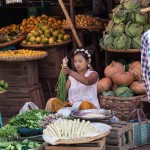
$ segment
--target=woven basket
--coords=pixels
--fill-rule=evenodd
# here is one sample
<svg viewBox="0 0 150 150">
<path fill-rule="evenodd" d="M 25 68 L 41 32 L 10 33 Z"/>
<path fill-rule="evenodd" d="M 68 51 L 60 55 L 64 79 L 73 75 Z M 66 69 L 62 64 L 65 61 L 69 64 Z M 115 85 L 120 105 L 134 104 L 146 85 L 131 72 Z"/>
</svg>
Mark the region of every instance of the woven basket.
<svg viewBox="0 0 150 150">
<path fill-rule="evenodd" d="M 72 41 L 70 40 L 62 42 L 61 43 L 49 44 L 35 44 L 29 45 L 21 44 L 19 45 L 23 48 L 29 48 L 27 49 L 32 48 L 36 49 L 45 48 L 53 47 L 56 46 L 54 47 L 61 46 L 71 43 L 70 42 Z"/>
<path fill-rule="evenodd" d="M 139 49 L 128 49 L 122 50 L 112 49 L 107 49 L 106 51 L 115 52 L 119 53 L 117 52 L 122 53 L 140 53 L 142 51 Z"/>
<path fill-rule="evenodd" d="M 49 55 L 48 54 L 45 50 L 45 53 L 40 55 L 30 56 L 19 56 L 15 57 L 13 56 L 0 56 L 0 61 L 16 61 L 14 62 L 19 61 L 24 61 L 37 60 L 41 59 Z"/>
<path fill-rule="evenodd" d="M 18 38 L 12 41 L 3 43 L 4 44 L 0 44 L 0 48 L 3 48 L 9 46 L 15 45 L 19 43 L 23 40 L 24 40 L 26 36 L 24 35 L 23 35 Z"/>
<path fill-rule="evenodd" d="M 115 115 L 121 120 L 127 120 L 131 111 L 138 107 L 140 105 L 140 101 L 148 95 L 143 95 L 131 97 L 122 97 L 106 96 L 101 96 L 100 94 L 100 104 L 101 108 L 108 109 L 112 109 L 110 110 L 115 111 Z"/>
</svg>

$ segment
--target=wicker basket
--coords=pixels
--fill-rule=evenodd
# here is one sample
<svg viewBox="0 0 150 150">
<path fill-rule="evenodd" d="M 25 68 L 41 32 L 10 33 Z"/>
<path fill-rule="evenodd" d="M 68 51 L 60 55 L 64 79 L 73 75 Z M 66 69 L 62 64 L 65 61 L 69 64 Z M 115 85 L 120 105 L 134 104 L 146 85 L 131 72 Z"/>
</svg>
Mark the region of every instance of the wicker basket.
<svg viewBox="0 0 150 150">
<path fill-rule="evenodd" d="M 12 41 L 3 43 L 4 44 L 0 44 L 0 48 L 4 48 L 10 46 L 15 45 L 19 43 L 23 40 L 24 40 L 26 36 L 24 35 L 23 35 L 18 38 Z"/>
<path fill-rule="evenodd" d="M 127 49 L 123 50 L 111 49 L 107 49 L 106 51 L 114 52 L 121 53 L 140 53 L 142 51 L 139 49 Z"/>
<path fill-rule="evenodd" d="M 53 47 L 62 46 L 70 43 L 72 41 L 70 40 L 66 41 L 64 41 L 60 43 L 48 44 L 33 44 L 29 45 L 21 44 L 19 45 L 23 48 L 33 49 L 31 48 L 37 49 L 48 48 Z"/>
<path fill-rule="evenodd" d="M 19 61 L 26 61 L 35 60 L 39 60 L 44 58 L 49 55 L 48 54 L 46 51 L 44 53 L 40 55 L 30 56 L 15 56 L 17 57 L 13 56 L 0 56 L 0 61 L 10 61 L 14 62 Z"/>
<path fill-rule="evenodd" d="M 106 96 L 101 96 L 100 94 L 100 104 L 101 108 L 110 109 L 115 112 L 115 115 L 121 120 L 127 120 L 131 111 L 138 107 L 140 105 L 140 101 L 148 95 L 143 95 L 131 97 L 122 97 Z"/>
</svg>

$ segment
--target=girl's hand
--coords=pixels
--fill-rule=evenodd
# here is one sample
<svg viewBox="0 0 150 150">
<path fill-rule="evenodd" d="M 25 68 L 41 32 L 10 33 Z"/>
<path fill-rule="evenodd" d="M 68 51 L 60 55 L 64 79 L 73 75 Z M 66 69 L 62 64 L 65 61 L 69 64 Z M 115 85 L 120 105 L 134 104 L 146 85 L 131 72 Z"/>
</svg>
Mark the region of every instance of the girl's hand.
<svg viewBox="0 0 150 150">
<path fill-rule="evenodd" d="M 63 67 L 62 65 L 62 72 L 65 74 L 69 74 L 70 68 L 67 66 Z"/>
</svg>

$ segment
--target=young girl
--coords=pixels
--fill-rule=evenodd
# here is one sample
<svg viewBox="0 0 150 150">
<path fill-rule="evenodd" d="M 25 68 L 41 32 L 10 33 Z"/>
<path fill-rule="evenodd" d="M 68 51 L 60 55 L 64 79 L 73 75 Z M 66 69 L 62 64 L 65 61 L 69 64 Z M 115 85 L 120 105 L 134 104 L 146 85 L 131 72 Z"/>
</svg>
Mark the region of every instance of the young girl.
<svg viewBox="0 0 150 150">
<path fill-rule="evenodd" d="M 81 49 L 77 49 L 74 53 L 74 65 L 77 71 L 76 72 L 72 70 L 68 67 L 62 67 L 62 70 L 64 74 L 68 74 L 69 76 L 68 81 L 67 79 L 66 87 L 68 94 L 68 99 L 70 103 L 80 102 L 85 101 L 85 100 L 90 102 L 95 105 L 96 108 L 100 108 L 97 95 L 97 86 L 98 76 L 97 72 L 93 71 L 90 70 L 91 59 L 91 55 L 89 51 L 87 50 Z"/>
</svg>

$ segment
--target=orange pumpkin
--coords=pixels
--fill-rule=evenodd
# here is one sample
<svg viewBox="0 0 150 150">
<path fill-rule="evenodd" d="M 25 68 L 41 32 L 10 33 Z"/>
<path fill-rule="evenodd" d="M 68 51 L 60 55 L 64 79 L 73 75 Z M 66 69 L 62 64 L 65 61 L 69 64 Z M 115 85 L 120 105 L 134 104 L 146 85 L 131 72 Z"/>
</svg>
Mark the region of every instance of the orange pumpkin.
<svg viewBox="0 0 150 150">
<path fill-rule="evenodd" d="M 132 74 L 129 72 L 118 72 L 114 74 L 112 78 L 113 83 L 117 85 L 124 85 L 128 86 L 132 84 L 134 79 Z"/>
<path fill-rule="evenodd" d="M 106 67 L 104 71 L 105 77 L 107 77 L 111 79 L 114 74 L 118 72 L 123 72 L 124 71 L 124 67 L 123 64 L 122 64 L 118 62 L 113 61 L 111 64 Z"/>
<path fill-rule="evenodd" d="M 131 84 L 130 88 L 134 93 L 138 95 L 145 94 L 146 94 L 146 91 L 143 81 L 135 81 Z"/>
<path fill-rule="evenodd" d="M 97 88 L 99 94 L 100 94 L 104 91 L 109 91 L 110 90 L 112 86 L 112 82 L 110 78 L 104 77 L 106 78 L 102 78 L 102 79 L 98 81 Z"/>
<path fill-rule="evenodd" d="M 79 110 L 84 110 L 91 109 L 95 109 L 97 107 L 93 106 L 95 105 L 90 102 L 85 100 L 84 102 L 83 100 L 79 107 Z"/>
<path fill-rule="evenodd" d="M 142 76 L 142 71 L 141 62 L 139 61 L 135 61 L 129 65 L 129 72 L 131 72 L 133 74 L 134 80 L 141 80 Z"/>
</svg>

